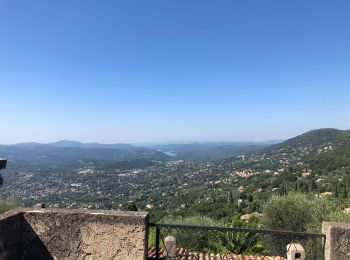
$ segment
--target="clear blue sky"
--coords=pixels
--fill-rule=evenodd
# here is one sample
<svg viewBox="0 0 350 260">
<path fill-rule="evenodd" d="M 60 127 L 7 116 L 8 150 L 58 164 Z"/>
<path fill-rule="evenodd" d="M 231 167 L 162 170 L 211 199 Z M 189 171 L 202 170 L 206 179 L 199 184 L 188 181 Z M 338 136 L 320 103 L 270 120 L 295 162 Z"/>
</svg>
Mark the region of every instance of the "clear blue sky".
<svg viewBox="0 0 350 260">
<path fill-rule="evenodd" d="M 0 144 L 30 141 L 46 142 L 62 139 L 72 139 L 86 142 L 95 141 L 107 143 L 124 142 L 129 143 L 192 140 L 259 140 L 288 138 L 311 129 L 327 127 L 350 129 L 350 1 L 310 1 L 212 0 L 182 1 L 176 0 L 54 1 L 0 0 L 0 107 L 1 111 Z"/>
</svg>

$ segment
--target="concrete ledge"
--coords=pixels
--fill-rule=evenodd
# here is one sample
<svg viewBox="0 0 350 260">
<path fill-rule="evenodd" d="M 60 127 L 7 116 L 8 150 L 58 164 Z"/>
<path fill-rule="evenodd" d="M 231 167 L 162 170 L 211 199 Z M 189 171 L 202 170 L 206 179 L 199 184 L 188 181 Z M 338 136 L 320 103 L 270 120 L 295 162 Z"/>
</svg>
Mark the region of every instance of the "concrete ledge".
<svg viewBox="0 0 350 260">
<path fill-rule="evenodd" d="M 17 259 L 126 259 L 137 260 L 146 259 L 147 247 L 147 242 L 148 212 L 140 212 L 107 211 L 97 210 L 77 210 L 45 208 L 41 209 L 23 208 L 19 208 L 0 215 L 0 252 L 4 252 L 4 256 L 0 255 L 0 259 L 11 259 L 12 254 Z"/>
</svg>

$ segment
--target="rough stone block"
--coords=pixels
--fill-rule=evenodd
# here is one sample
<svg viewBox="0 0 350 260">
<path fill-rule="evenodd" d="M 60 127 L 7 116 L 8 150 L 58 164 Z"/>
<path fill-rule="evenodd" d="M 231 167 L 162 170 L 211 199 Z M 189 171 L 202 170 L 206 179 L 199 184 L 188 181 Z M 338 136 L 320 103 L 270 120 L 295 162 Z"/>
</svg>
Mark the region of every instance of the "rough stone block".
<svg viewBox="0 0 350 260">
<path fill-rule="evenodd" d="M 325 260 L 350 260 L 350 224 L 348 223 L 326 222 L 324 222 L 322 226 L 322 232 L 326 234 L 325 253 Z"/>
<path fill-rule="evenodd" d="M 102 211 L 59 209 L 41 208 L 39 209 L 19 209 L 0 215 L 0 260 L 5 259 L 58 259 L 62 260 L 75 259 L 115 259 L 142 260 L 146 259 L 147 250 L 148 218 L 148 212 L 142 212 Z"/>
</svg>

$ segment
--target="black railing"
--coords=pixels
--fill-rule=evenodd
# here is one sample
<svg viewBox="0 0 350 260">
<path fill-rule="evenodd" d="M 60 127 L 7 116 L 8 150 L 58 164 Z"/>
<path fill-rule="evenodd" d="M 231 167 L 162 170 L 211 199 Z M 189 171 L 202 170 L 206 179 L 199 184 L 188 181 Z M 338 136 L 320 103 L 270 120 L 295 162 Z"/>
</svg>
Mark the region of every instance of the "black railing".
<svg viewBox="0 0 350 260">
<path fill-rule="evenodd" d="M 173 224 L 149 223 L 150 230 L 149 243 L 153 247 L 152 254 L 148 254 L 149 259 L 164 259 L 164 240 L 165 236 L 171 235 L 175 237 L 177 246 L 182 248 L 177 259 L 199 259 L 199 254 L 189 253 L 192 252 L 208 252 L 215 259 L 225 259 L 222 254 L 227 255 L 227 253 L 240 255 L 241 258 L 230 258 L 226 257 L 226 259 L 243 259 L 248 254 L 264 256 L 276 255 L 282 257 L 278 259 L 286 259 L 287 250 L 286 245 L 296 243 L 302 244 L 306 252 L 306 259 L 310 259 L 315 260 L 324 258 L 325 235 L 318 233 L 299 232 L 280 230 L 258 229 L 227 227 L 204 226 Z M 220 243 L 224 244 L 227 246 L 220 245 Z M 229 252 L 223 252 L 224 249 Z"/>
<path fill-rule="evenodd" d="M 5 169 L 6 168 L 7 160 L 3 158 L 0 158 L 0 170 Z"/>
<path fill-rule="evenodd" d="M 7 160 L 3 158 L 0 158 L 0 170 L 6 169 Z M 3 184 L 3 179 L 1 175 L 0 176 L 0 188 Z"/>
</svg>

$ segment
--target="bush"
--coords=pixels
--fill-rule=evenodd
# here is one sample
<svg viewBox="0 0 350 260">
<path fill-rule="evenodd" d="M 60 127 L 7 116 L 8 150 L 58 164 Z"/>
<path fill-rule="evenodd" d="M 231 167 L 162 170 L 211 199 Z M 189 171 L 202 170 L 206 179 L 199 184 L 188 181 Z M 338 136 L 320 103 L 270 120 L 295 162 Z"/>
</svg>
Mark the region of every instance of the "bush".
<svg viewBox="0 0 350 260">
<path fill-rule="evenodd" d="M 198 252 L 202 251 L 213 252 L 218 248 L 212 248 L 213 241 L 218 237 L 211 231 L 194 230 L 186 229 L 170 229 L 161 228 L 161 237 L 164 238 L 169 235 L 175 236 L 177 241 L 177 247 L 183 247 L 189 250 Z M 197 215 L 195 216 L 181 218 L 167 217 L 161 220 L 161 223 L 182 224 L 186 225 L 213 226 L 220 226 L 220 223 L 208 217 Z"/>
<path fill-rule="evenodd" d="M 176 237 L 177 243 L 177 247 L 182 247 L 192 252 L 226 253 L 230 252 L 239 253 L 247 253 L 254 254 L 261 253 L 263 248 L 258 236 L 256 234 L 239 232 L 225 232 L 213 230 L 182 229 L 176 229 L 168 228 L 170 229 L 161 228 L 161 247 L 163 246 L 162 242 L 166 236 L 171 235 Z M 257 221 L 253 219 L 249 223 L 242 222 L 238 216 L 234 216 L 228 219 L 224 222 L 215 220 L 205 216 L 195 215 L 195 216 L 180 218 L 169 217 L 162 219 L 161 223 L 190 225 L 209 226 L 242 227 L 240 228 L 257 228 Z M 154 234 L 154 230 L 151 230 L 150 235 L 150 243 L 154 246 L 155 237 Z"/>
<path fill-rule="evenodd" d="M 261 222 L 264 227 L 268 229 L 283 230 L 302 231 L 306 231 L 308 225 L 313 216 L 314 197 L 307 196 L 303 194 L 295 193 L 290 193 L 286 196 L 277 196 L 275 195 L 270 198 L 267 203 L 262 206 L 262 211 L 264 215 L 262 215 Z"/>
<path fill-rule="evenodd" d="M 240 254 L 244 253 L 256 255 L 257 254 L 261 254 L 264 248 L 261 242 L 261 238 L 262 238 L 261 234 L 258 234 L 246 232 L 225 232 L 219 238 L 216 242 L 218 248 L 223 249 L 219 252 L 231 252 Z M 258 228 L 258 218 L 254 216 L 250 218 L 248 222 L 243 222 L 239 216 L 234 216 L 229 219 L 225 221 L 224 226 L 228 227 L 241 228 L 254 228 L 254 229 Z"/>
<path fill-rule="evenodd" d="M 285 196 L 272 196 L 262 208 L 263 216 L 261 219 L 261 223 L 266 229 L 283 230 L 306 232 L 321 232 L 322 221 L 350 221 L 350 216 L 343 212 L 332 202 L 326 198 L 315 197 L 313 194 L 290 193 Z M 304 245 L 304 248 L 308 251 L 310 250 L 309 241 L 306 240 L 299 237 L 273 236 L 265 236 L 265 243 L 270 252 L 274 254 L 283 255 L 286 250 L 286 245 L 292 242 L 298 242 Z"/>
<path fill-rule="evenodd" d="M 0 198 L 0 213 L 6 212 L 7 211 L 17 206 L 18 205 L 17 201 L 14 197 L 10 197 L 5 199 Z"/>
<path fill-rule="evenodd" d="M 312 222 L 308 224 L 307 229 L 308 232 L 313 232 L 320 233 L 322 230 L 322 222 L 326 221 L 327 222 L 335 222 L 350 223 L 350 214 L 343 211 L 339 209 L 337 209 L 331 212 L 325 212 L 320 219 L 314 218 Z M 322 205 L 320 205 L 320 210 L 322 210 Z"/>
</svg>

